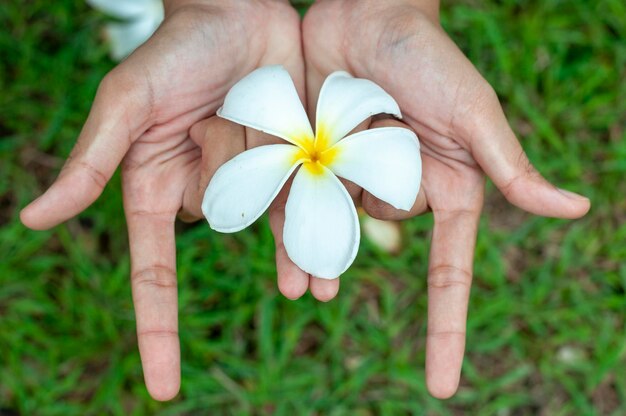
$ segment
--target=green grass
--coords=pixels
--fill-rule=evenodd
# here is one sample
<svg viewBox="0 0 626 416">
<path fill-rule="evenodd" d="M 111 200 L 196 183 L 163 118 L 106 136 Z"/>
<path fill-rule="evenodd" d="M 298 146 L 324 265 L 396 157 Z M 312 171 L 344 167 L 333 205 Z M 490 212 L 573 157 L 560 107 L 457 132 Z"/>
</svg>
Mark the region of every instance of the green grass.
<svg viewBox="0 0 626 416">
<path fill-rule="evenodd" d="M 142 380 L 128 276 L 129 262 L 118 175 L 92 209 L 49 232 L 30 232 L 18 222 L 17 211 L 53 181 L 87 114 L 99 80 L 113 65 L 97 35 L 103 18 L 78 2 L 32 0 L 27 7 L 15 0 L 0 4 L 0 414 L 84 415 L 95 414 L 305 414 L 344 415 L 396 414 L 565 415 L 626 415 L 626 197 L 626 8 L 622 0 L 570 2 L 556 0 L 477 2 L 471 0 L 444 2 L 443 21 L 445 28 L 496 89 L 532 161 L 552 181 L 592 197 L 592 212 L 580 221 L 558 221 L 529 216 L 510 206 L 490 187 L 478 243 L 468 327 L 468 345 L 460 392 L 448 402 L 430 398 L 424 385 L 425 278 L 431 221 L 429 215 L 403 223 L 405 248 L 397 257 L 381 253 L 365 240 L 355 264 L 345 276 L 338 299 L 322 305 L 308 295 L 295 303 L 282 298 L 275 287 L 272 240 L 266 220 L 237 235 L 217 235 L 204 225 L 182 226 L 177 236 L 183 385 L 177 400 L 161 404 L 149 399 Z"/>
</svg>

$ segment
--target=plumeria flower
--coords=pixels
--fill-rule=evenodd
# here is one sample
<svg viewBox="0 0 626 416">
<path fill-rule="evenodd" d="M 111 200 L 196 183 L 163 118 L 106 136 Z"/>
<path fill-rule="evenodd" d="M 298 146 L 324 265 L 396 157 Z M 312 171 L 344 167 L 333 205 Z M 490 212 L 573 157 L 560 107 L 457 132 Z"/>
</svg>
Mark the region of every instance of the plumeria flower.
<svg viewBox="0 0 626 416">
<path fill-rule="evenodd" d="M 296 170 L 285 207 L 284 244 L 289 258 L 304 271 L 319 278 L 334 279 L 344 272 L 353 262 L 359 247 L 360 233 L 357 213 L 353 201 L 338 177 L 352 181 L 378 198 L 399 209 L 410 210 L 416 199 L 421 181 L 421 159 L 417 137 L 411 130 L 397 127 L 374 128 L 345 136 L 362 122 L 375 114 L 385 113 L 400 117 L 399 105 L 382 88 L 368 80 L 354 78 L 346 72 L 335 72 L 324 81 L 318 100 L 314 133 L 288 72 L 280 66 L 267 66 L 254 71 L 233 86 L 226 96 L 224 104 L 217 112 L 218 116 L 281 138 L 289 143 L 262 146 L 243 152 L 219 168 L 210 182 L 203 199 L 202 210 L 213 230 L 229 233 L 244 229 L 260 217 Z"/>
<path fill-rule="evenodd" d="M 105 34 L 111 46 L 111 55 L 112 59 L 119 61 L 126 57 L 147 40 L 156 30 L 163 20 L 164 16 L 164 10 L 162 0 L 86 0 L 89 5 L 113 17 L 123 20 L 123 22 L 115 23 L 108 23 L 105 27 Z"/>
</svg>

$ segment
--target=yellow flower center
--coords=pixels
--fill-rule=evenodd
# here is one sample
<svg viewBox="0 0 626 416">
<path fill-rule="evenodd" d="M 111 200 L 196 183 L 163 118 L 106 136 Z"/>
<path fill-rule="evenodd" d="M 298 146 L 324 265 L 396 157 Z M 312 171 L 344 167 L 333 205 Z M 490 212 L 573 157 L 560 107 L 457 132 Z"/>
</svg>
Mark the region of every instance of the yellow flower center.
<svg viewBox="0 0 626 416">
<path fill-rule="evenodd" d="M 329 146 L 329 141 L 323 129 L 317 132 L 315 139 L 311 139 L 309 138 L 301 141 L 302 145 L 302 148 L 296 156 L 296 160 L 304 160 L 303 167 L 311 173 L 319 175 L 323 173 L 323 166 L 327 166 L 331 164 L 336 157 L 338 152 L 337 148 Z"/>
</svg>

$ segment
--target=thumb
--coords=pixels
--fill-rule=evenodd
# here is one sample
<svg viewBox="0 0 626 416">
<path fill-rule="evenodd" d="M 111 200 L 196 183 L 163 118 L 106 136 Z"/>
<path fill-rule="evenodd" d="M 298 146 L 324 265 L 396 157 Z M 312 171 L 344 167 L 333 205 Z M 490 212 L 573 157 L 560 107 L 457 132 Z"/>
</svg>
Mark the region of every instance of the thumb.
<svg viewBox="0 0 626 416">
<path fill-rule="evenodd" d="M 198 122 L 192 126 L 189 132 L 190 138 L 201 148 L 202 156 L 201 165 L 196 177 L 190 181 L 184 193 L 182 209 L 179 215 L 182 220 L 191 222 L 203 217 L 201 207 L 206 189 L 216 171 L 224 164 L 240 153 L 246 150 L 246 129 L 242 126 L 217 116 L 213 116 Z"/>
<path fill-rule="evenodd" d="M 149 90 L 133 76 L 127 76 L 119 66 L 109 73 L 100 84 L 89 116 L 72 151 L 58 177 L 46 192 L 23 209 L 20 214 L 21 220 L 27 227 L 38 230 L 48 229 L 76 215 L 85 209 L 98 198 L 132 143 L 147 127 L 149 115 Z"/>
<path fill-rule="evenodd" d="M 464 135 L 470 138 L 469 142 L 473 156 L 498 188 L 511 203 L 531 213 L 544 216 L 569 219 L 578 218 L 586 214 L 590 208 L 590 202 L 588 198 L 556 187 L 546 180 L 531 163 L 508 123 L 496 95 L 493 90 L 489 90 L 486 99 L 482 100 L 483 105 L 479 106 L 474 114 L 474 120 L 464 126 L 467 130 Z"/>
</svg>

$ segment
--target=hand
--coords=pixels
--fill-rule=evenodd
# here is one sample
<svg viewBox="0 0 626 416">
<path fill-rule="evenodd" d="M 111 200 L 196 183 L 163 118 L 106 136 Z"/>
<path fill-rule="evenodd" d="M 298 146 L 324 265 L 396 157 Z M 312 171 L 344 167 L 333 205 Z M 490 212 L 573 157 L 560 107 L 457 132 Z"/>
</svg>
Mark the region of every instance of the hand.
<svg viewBox="0 0 626 416">
<path fill-rule="evenodd" d="M 467 308 L 472 277 L 473 255 L 478 224 L 484 196 L 484 173 L 488 175 L 511 203 L 534 214 L 563 218 L 576 218 L 585 214 L 591 206 L 588 199 L 556 188 L 545 180 L 532 166 L 507 122 L 494 91 L 445 33 L 438 23 L 438 1 L 393 0 L 384 2 L 365 0 L 328 1 L 320 0 L 310 10 L 303 21 L 303 41 L 307 66 L 307 90 L 310 109 L 315 101 L 324 77 L 333 70 L 344 69 L 359 77 L 371 79 L 380 85 L 398 101 L 406 121 L 420 137 L 423 162 L 422 189 L 413 208 L 409 213 L 398 211 L 363 192 L 362 205 L 370 215 L 383 219 L 401 219 L 431 210 L 435 216 L 429 265 L 428 286 L 429 295 L 426 374 L 428 389 L 434 397 L 445 398 L 452 396 L 457 389 L 464 352 Z"/>
<path fill-rule="evenodd" d="M 209 153 L 218 153 L 227 160 L 238 152 L 227 144 L 213 149 L 205 143 L 196 144 L 188 136 L 189 129 L 197 121 L 213 114 L 223 101 L 223 97 L 233 84 L 258 66 L 280 63 L 289 70 L 300 91 L 304 93 L 304 71 L 301 49 L 299 16 L 286 0 L 262 0 L 253 2 L 217 0 L 174 0 L 166 2 L 165 21 L 151 39 L 105 77 L 98 90 L 91 111 L 73 151 L 55 183 L 40 197 L 22 211 L 21 218 L 24 224 L 33 229 L 47 229 L 78 214 L 96 200 L 120 163 L 122 167 L 124 206 L 129 232 L 132 290 L 136 312 L 138 341 L 147 388 L 154 399 L 169 400 L 177 394 L 180 383 L 180 362 L 177 314 L 177 291 L 174 231 L 174 222 L 178 213 L 186 220 L 201 218 L 200 204 L 213 168 L 201 162 Z M 245 137 L 251 142 L 264 140 L 260 135 L 232 125 L 225 132 L 219 124 L 209 136 Z"/>
</svg>

